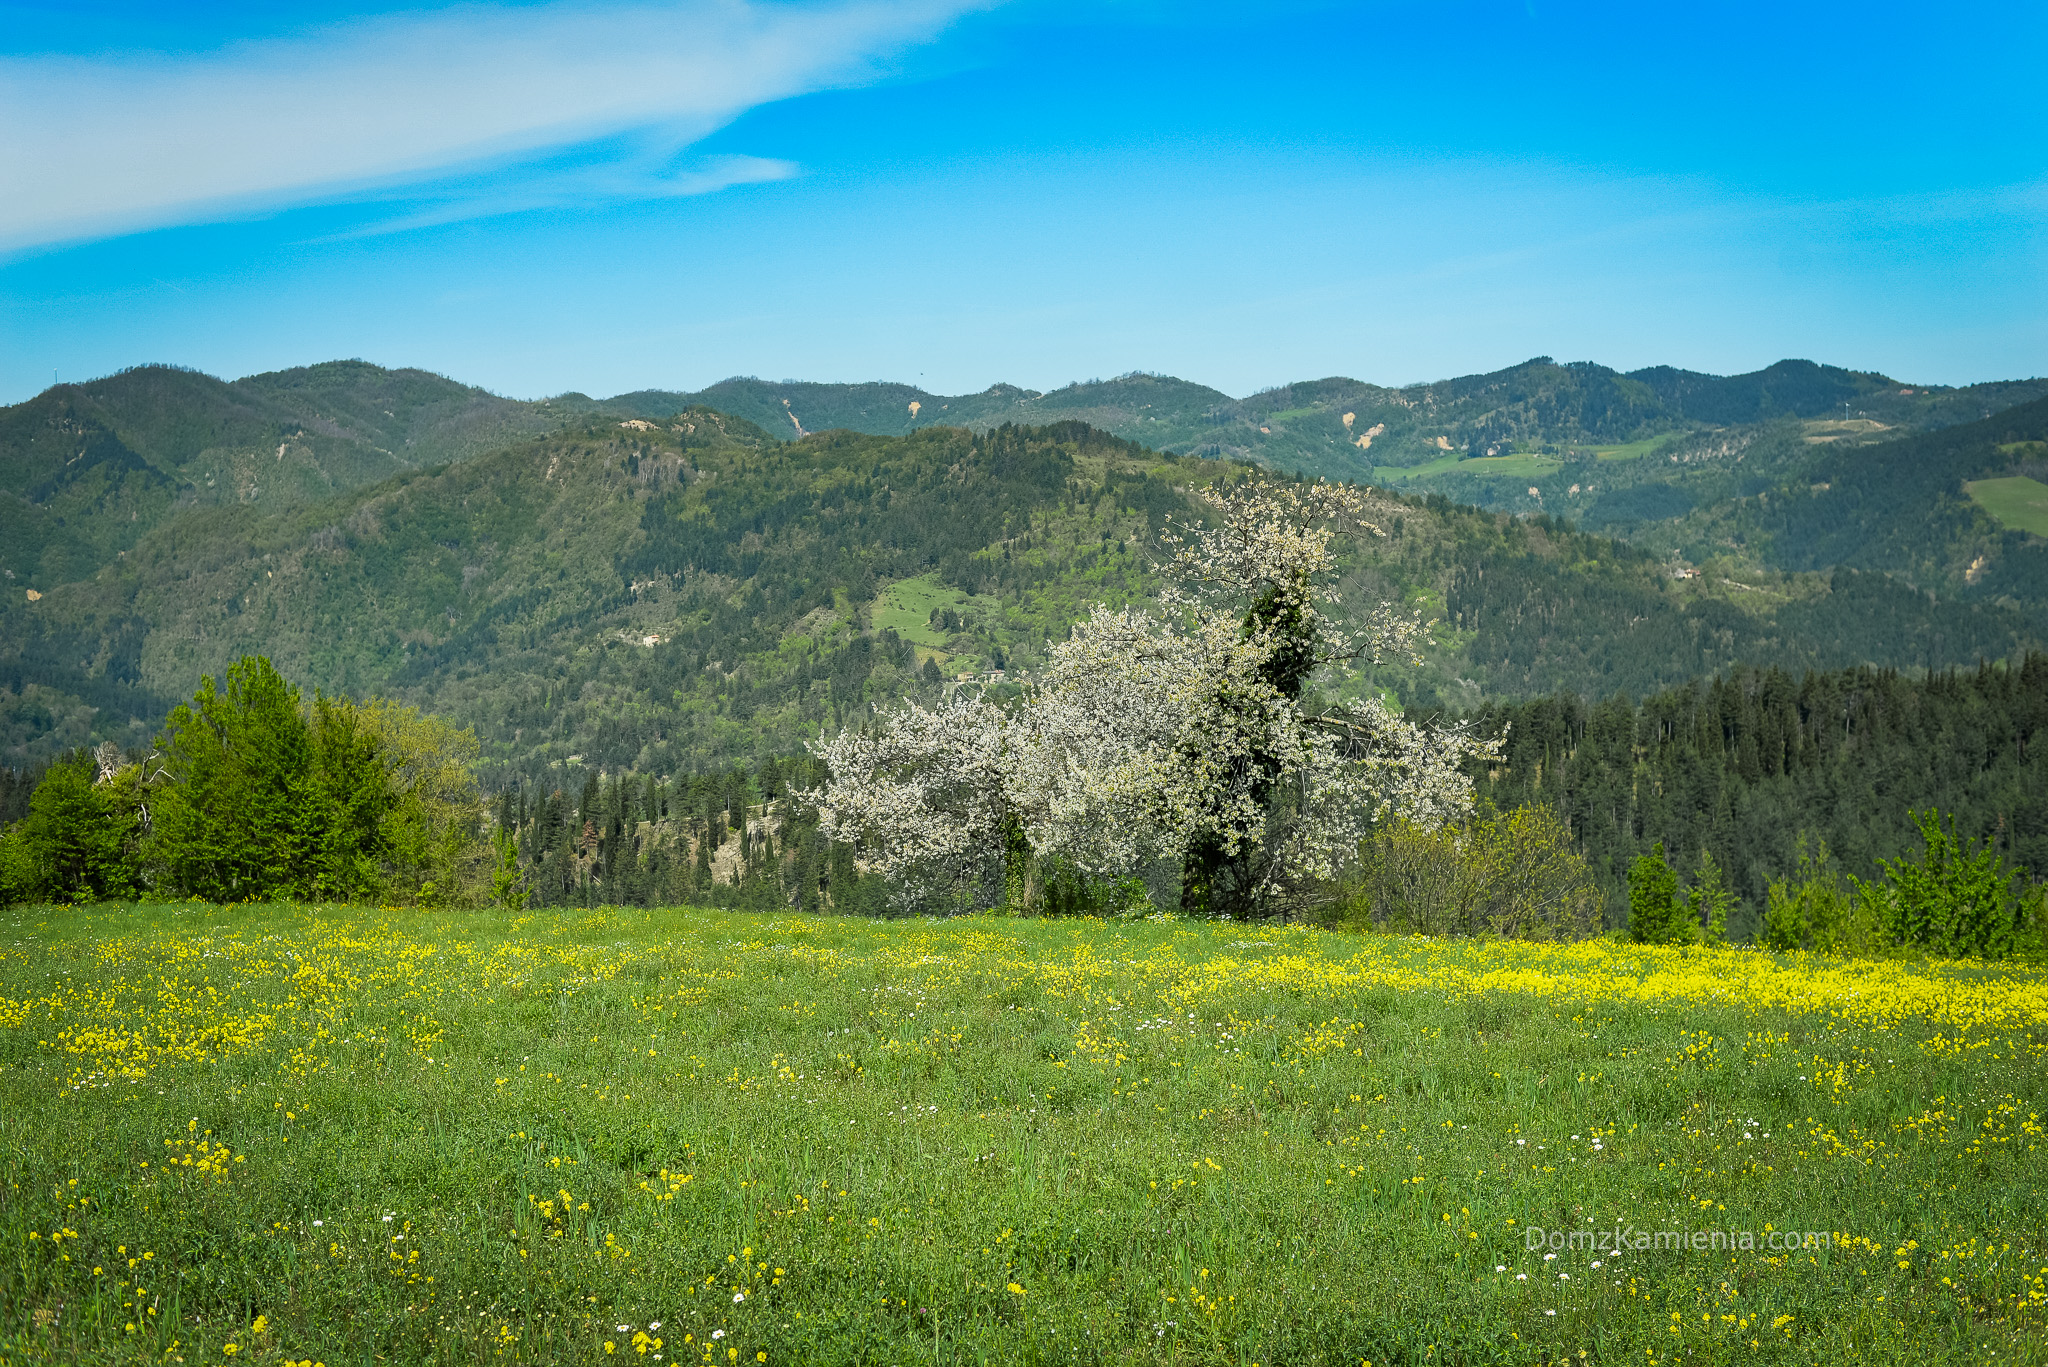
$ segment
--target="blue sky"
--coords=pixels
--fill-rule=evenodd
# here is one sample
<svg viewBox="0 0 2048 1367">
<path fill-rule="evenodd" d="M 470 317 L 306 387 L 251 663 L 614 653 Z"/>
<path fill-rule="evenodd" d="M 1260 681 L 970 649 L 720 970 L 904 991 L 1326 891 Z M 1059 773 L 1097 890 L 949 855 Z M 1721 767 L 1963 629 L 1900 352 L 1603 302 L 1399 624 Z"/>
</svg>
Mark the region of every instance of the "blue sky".
<svg viewBox="0 0 2048 1367">
<path fill-rule="evenodd" d="M 1794 355 L 1940 384 L 2048 373 L 2048 6 L 1496 2 L 1213 5 L 1142 0 L 819 0 L 815 3 L 478 4 L 412 9 L 73 0 L 0 6 L 0 399 L 147 361 L 171 361 L 230 376 L 345 356 L 436 370 L 513 396 L 698 387 L 732 374 L 831 380 L 900 379 L 954 393 L 1005 381 L 1041 388 L 1143 368 L 1238 393 L 1335 373 L 1392 384 L 1496 368 L 1534 355 L 1735 372 Z"/>
</svg>

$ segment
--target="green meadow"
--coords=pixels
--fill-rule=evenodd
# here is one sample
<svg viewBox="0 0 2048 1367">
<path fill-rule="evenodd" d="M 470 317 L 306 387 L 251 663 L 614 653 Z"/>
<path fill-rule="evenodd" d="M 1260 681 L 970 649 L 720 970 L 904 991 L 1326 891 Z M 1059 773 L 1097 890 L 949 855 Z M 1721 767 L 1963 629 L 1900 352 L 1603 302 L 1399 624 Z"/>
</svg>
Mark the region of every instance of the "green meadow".
<svg viewBox="0 0 2048 1367">
<path fill-rule="evenodd" d="M 1474 475 L 1519 478 L 1539 478 L 1554 473 L 1562 464 L 1560 460 L 1533 453 L 1513 453 L 1502 456 L 1462 458 L 1455 452 L 1431 460 L 1423 464 L 1406 467 L 1375 467 L 1372 478 L 1383 481 L 1404 481 L 1453 472 Z"/>
<path fill-rule="evenodd" d="M 2028 477 L 2017 476 L 1964 482 L 1964 489 L 1972 500 L 2004 528 L 2048 538 L 2048 485 Z"/>
<path fill-rule="evenodd" d="M 1024 1363 L 2037 1362 L 2048 1360 L 2043 977 L 2007 967 L 1713 950 L 1432 940 L 1178 920 L 866 920 L 671 909 L 515 913 L 189 905 L 11 910 L 0 956 L 0 1361 L 86 1363 Z"/>
<path fill-rule="evenodd" d="M 871 610 L 871 619 L 875 630 L 892 629 L 900 636 L 945 663 L 951 657 L 945 648 L 954 633 L 936 628 L 930 621 L 935 610 L 946 608 L 965 614 L 979 609 L 990 615 L 993 606 L 990 600 L 976 597 L 940 583 L 934 574 L 893 581 L 882 589 Z"/>
</svg>

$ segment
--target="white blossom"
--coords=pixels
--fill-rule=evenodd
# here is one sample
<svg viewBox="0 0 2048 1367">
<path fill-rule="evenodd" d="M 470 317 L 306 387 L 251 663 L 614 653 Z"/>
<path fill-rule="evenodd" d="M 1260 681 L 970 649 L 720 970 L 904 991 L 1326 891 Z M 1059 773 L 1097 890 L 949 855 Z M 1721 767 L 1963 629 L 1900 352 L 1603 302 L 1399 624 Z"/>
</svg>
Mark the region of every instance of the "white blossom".
<svg viewBox="0 0 2048 1367">
<path fill-rule="evenodd" d="M 1333 539 L 1340 533 L 1378 533 L 1371 491 L 1346 486 L 1260 482 L 1197 492 L 1213 513 L 1212 525 L 1170 527 L 1161 614 L 1099 606 L 1050 649 L 1044 676 L 1011 708 L 959 697 L 931 711 L 913 704 L 882 717 L 871 735 L 849 731 L 816 747 L 833 774 L 819 800 L 830 836 L 855 841 L 867 864 L 891 879 L 905 904 L 985 906 L 1019 894 L 1017 864 L 1026 857 L 1063 859 L 1092 876 L 1120 876 L 1153 858 L 1184 858 L 1197 838 L 1256 873 L 1244 895 L 1268 904 L 1280 888 L 1331 877 L 1355 856 L 1360 837 L 1390 814 L 1432 827 L 1470 810 L 1471 788 L 1462 763 L 1492 750 L 1458 730 L 1416 726 L 1377 701 L 1311 706 L 1315 682 L 1397 656 L 1413 659 L 1424 630 L 1419 618 L 1383 603 L 1347 628 L 1332 618 Z"/>
</svg>

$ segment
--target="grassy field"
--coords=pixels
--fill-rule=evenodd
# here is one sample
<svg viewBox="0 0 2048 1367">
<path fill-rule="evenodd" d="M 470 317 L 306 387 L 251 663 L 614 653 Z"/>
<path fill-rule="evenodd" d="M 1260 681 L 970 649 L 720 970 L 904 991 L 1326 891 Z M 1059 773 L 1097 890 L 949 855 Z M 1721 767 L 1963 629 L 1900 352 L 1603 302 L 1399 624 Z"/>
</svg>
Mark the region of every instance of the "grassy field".
<svg viewBox="0 0 2048 1367">
<path fill-rule="evenodd" d="M 1672 441 L 1676 434 L 1663 433 L 1634 442 L 1595 448 L 1593 453 L 1599 461 L 1618 461 L 1635 459 L 1655 452 Z"/>
<path fill-rule="evenodd" d="M 2048 485 L 2027 477 L 2019 476 L 1965 482 L 1964 487 L 1967 494 L 1995 520 L 2008 529 L 2022 531 L 2035 536 L 2048 537 Z"/>
<path fill-rule="evenodd" d="M 1561 459 L 1532 452 L 1513 452 L 1500 456 L 1463 458 L 1461 453 L 1446 454 L 1419 465 L 1407 467 L 1375 467 L 1372 478 L 1383 482 L 1409 480 L 1451 473 L 1508 478 L 1543 478 L 1555 473 L 1564 463 Z M 1584 452 L 1601 461 L 1626 461 L 1653 453 L 1672 440 L 1672 434 L 1666 433 L 1636 442 L 1595 448 L 1585 448 Z"/>
<path fill-rule="evenodd" d="M 1456 454 L 1446 455 L 1413 467 L 1374 467 L 1373 478 L 1381 481 L 1414 479 L 1454 472 L 1463 474 L 1510 478 L 1540 478 L 1556 472 L 1563 462 L 1553 458 L 1534 453 L 1513 453 L 1503 456 L 1463 458 Z"/>
<path fill-rule="evenodd" d="M 985 613 L 992 610 L 992 600 L 974 597 L 939 582 L 934 574 L 891 582 L 878 595 L 872 610 L 872 619 L 875 629 L 894 628 L 899 636 L 921 648 L 919 653 L 934 655 L 944 664 L 952 658 L 944 648 L 952 633 L 937 630 L 930 623 L 931 614 L 937 608 L 950 608 L 965 613 L 981 608 Z"/>
<path fill-rule="evenodd" d="M 677 910 L 508 914 L 192 905 L 10 911 L 0 964 L 1 1360 L 113 1363 L 1033 1363 L 2024 1362 L 2048 1359 L 2042 1091 L 2048 988 L 2041 976 L 1979 965 L 1868 963 L 1744 952 L 1435 942 L 1208 923 L 972 920 L 871 922 Z M 1604 1235 L 1552 1252 L 1550 1230 Z"/>
</svg>

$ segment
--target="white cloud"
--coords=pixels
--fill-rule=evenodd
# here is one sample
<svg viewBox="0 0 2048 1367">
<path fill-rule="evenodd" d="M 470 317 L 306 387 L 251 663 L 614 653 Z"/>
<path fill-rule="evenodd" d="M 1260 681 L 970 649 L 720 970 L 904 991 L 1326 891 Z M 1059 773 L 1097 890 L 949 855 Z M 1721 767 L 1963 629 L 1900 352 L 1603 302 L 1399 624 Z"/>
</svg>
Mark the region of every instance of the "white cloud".
<svg viewBox="0 0 2048 1367">
<path fill-rule="evenodd" d="M 530 210 L 700 195 L 736 186 L 791 179 L 802 169 L 788 160 L 732 155 L 682 162 L 643 155 L 614 158 L 603 154 L 611 149 L 579 147 L 576 157 L 525 161 L 369 197 L 381 201 L 397 201 L 397 208 L 360 226 L 319 241 L 358 239 L 471 219 Z"/>
<path fill-rule="evenodd" d="M 634 197 L 690 193 L 792 174 L 789 164 L 742 157 L 678 169 L 678 151 L 757 104 L 872 78 L 888 54 L 931 37 L 975 0 L 832 0 L 807 6 L 696 0 L 671 5 L 466 8 L 372 17 L 284 39 L 244 42 L 198 56 L 0 57 L 0 248 L 92 237 L 428 181 L 461 170 L 474 188 L 425 196 L 435 206 L 398 221 L 438 221 L 558 202 L 573 193 Z M 598 163 L 542 169 L 522 186 L 519 160 L 637 131 Z"/>
</svg>

